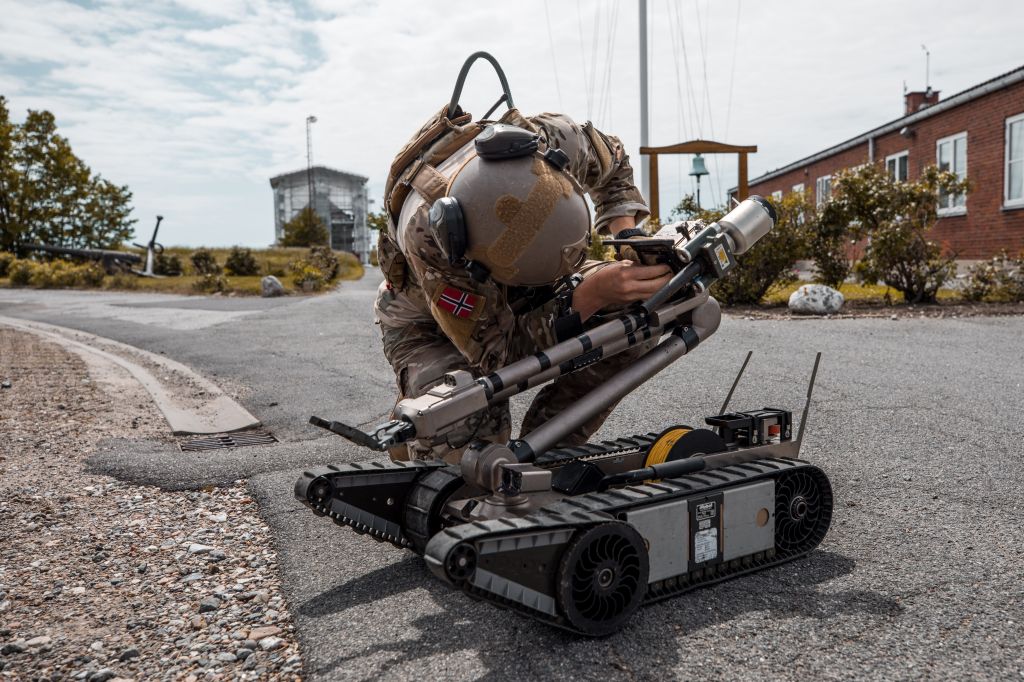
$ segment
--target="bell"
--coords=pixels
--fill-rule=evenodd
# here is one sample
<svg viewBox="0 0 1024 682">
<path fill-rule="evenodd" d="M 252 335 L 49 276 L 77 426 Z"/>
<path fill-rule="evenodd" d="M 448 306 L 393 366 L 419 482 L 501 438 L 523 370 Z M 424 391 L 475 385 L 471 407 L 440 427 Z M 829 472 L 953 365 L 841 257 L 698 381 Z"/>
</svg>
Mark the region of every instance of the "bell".
<svg viewBox="0 0 1024 682">
<path fill-rule="evenodd" d="M 694 156 L 692 164 L 692 169 L 689 175 L 692 176 L 696 176 L 699 181 L 700 176 L 708 175 L 710 173 L 706 168 L 704 160 L 701 154 L 698 153 Z"/>
</svg>

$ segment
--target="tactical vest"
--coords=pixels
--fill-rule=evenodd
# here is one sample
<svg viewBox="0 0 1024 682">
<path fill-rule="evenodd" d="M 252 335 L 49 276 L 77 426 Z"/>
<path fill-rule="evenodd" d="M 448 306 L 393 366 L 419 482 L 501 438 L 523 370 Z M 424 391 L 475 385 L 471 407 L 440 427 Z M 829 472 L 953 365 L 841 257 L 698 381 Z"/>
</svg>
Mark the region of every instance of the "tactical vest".
<svg viewBox="0 0 1024 682">
<path fill-rule="evenodd" d="M 392 162 L 385 188 L 384 205 L 388 220 L 388 231 L 380 233 L 378 241 L 378 261 L 389 287 L 400 291 L 404 288 L 410 275 L 405 255 L 401 252 L 397 240 L 397 222 L 403 206 L 411 191 L 415 190 L 429 205 L 446 194 L 448 179 L 437 171 L 437 167 L 478 135 L 484 128 L 483 122 L 472 122 L 472 115 L 457 108 L 453 119 L 447 117 L 447 104 L 441 110 L 427 121 L 413 138 L 405 145 Z M 515 124 L 531 130 L 535 128 L 515 109 L 509 109 L 497 122 Z"/>
</svg>

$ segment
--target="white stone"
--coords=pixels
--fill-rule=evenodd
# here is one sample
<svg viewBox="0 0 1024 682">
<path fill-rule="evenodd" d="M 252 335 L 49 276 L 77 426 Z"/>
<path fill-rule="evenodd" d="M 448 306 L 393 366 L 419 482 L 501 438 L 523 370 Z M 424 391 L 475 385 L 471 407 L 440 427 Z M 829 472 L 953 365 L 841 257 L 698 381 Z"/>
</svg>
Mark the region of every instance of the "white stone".
<svg viewBox="0 0 1024 682">
<path fill-rule="evenodd" d="M 280 281 L 275 276 L 269 275 L 261 278 L 261 297 L 275 297 L 284 295 L 286 292 L 284 287 Z"/>
<path fill-rule="evenodd" d="M 788 303 L 789 310 L 794 313 L 801 314 L 828 315 L 837 313 L 843 306 L 845 298 L 839 291 L 822 284 L 810 284 L 799 287 L 790 297 Z"/>
<path fill-rule="evenodd" d="M 260 648 L 267 651 L 280 648 L 284 643 L 282 638 L 271 636 L 260 640 L 258 644 Z"/>
</svg>

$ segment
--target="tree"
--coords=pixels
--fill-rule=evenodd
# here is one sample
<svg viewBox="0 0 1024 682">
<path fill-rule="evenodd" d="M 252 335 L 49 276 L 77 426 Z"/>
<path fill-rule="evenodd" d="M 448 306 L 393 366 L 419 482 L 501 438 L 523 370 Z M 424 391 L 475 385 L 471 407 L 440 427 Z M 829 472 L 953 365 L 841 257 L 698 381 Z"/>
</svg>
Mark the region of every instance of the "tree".
<svg viewBox="0 0 1024 682">
<path fill-rule="evenodd" d="M 808 240 L 809 224 L 806 217 L 810 208 L 807 196 L 802 193 L 791 192 L 779 200 L 771 200 L 777 215 L 775 226 L 746 252 L 737 257 L 738 267 L 723 279 L 715 283 L 711 290 L 712 294 L 724 303 L 735 304 L 757 304 L 774 286 L 791 284 L 797 280 L 795 269 L 796 262 L 806 257 Z"/>
<path fill-rule="evenodd" d="M 58 135 L 54 116 L 50 112 L 29 110 L 24 123 L 16 124 L 11 121 L 5 98 L 0 95 L 0 249 L 24 255 L 23 245 L 39 243 L 82 248 L 117 248 L 132 235 L 135 220 L 130 218 L 131 193 L 126 186 L 118 186 L 96 174 L 73 152 L 66 138 Z"/>
<path fill-rule="evenodd" d="M 388 223 L 388 218 L 386 210 L 383 209 L 378 212 L 368 212 L 367 217 L 367 224 L 370 229 L 375 230 L 380 234 L 385 234 L 389 232 Z"/>
<path fill-rule="evenodd" d="M 321 218 L 311 207 L 307 206 L 298 213 L 284 225 L 284 235 L 281 242 L 281 246 L 290 246 L 305 247 L 317 245 L 327 245 L 329 241 L 328 231 Z"/>
<path fill-rule="evenodd" d="M 945 253 L 941 245 L 928 239 L 927 232 L 935 224 L 939 199 L 942 194 L 959 194 L 970 192 L 970 181 L 932 166 L 927 167 L 918 180 L 898 182 L 891 180 L 881 164 L 868 164 L 857 168 L 842 171 L 833 176 L 831 206 L 823 212 L 831 223 L 851 225 L 849 234 L 856 238 L 866 236 L 869 240 L 863 256 L 854 269 L 860 280 L 870 283 L 882 282 L 900 292 L 908 303 L 935 302 L 938 289 L 955 274 L 955 255 Z"/>
<path fill-rule="evenodd" d="M 796 280 L 794 264 L 805 256 L 807 247 L 807 228 L 806 213 L 809 209 L 807 198 L 802 193 L 792 193 L 778 201 L 773 201 L 778 218 L 773 229 L 742 255 L 737 256 L 738 267 L 724 278 L 713 285 L 711 292 L 720 301 L 727 304 L 757 304 L 773 286 L 791 283 Z M 723 217 L 727 212 L 725 207 L 706 209 L 699 206 L 692 195 L 686 195 L 672 211 L 671 217 L 686 220 L 698 220 L 711 224 Z"/>
</svg>

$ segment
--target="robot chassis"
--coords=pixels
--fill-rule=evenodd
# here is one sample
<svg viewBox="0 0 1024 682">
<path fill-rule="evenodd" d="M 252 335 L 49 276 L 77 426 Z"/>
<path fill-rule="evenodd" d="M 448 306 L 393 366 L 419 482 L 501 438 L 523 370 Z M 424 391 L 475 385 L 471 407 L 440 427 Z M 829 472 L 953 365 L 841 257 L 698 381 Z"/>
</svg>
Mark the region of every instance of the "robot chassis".
<svg viewBox="0 0 1024 682">
<path fill-rule="evenodd" d="M 378 452 L 415 438 L 435 441 L 488 406 L 655 337 L 661 343 L 557 416 L 521 438 L 502 444 L 474 441 L 465 449 L 459 466 L 439 461 L 370 462 L 327 466 L 306 471 L 295 484 L 295 496 L 316 514 L 366 535 L 419 553 L 437 578 L 473 597 L 583 635 L 602 636 L 619 630 L 640 607 L 699 587 L 783 563 L 809 553 L 821 542 L 830 525 L 833 502 L 830 481 L 819 468 L 798 459 L 820 355 L 816 358 L 797 438 L 793 439 L 791 411 L 769 408 L 745 412 L 725 411 L 747 362 L 739 372 L 719 415 L 705 419 L 709 428 L 674 426 L 664 431 L 575 447 L 555 447 L 573 430 L 707 339 L 720 325 L 720 309 L 707 287 L 736 267 L 736 258 L 774 226 L 775 210 L 761 197 L 750 197 L 719 221 L 691 235 L 684 224 L 668 225 L 652 238 L 628 241 L 645 262 L 666 261 L 675 273 L 668 284 L 646 301 L 579 335 L 477 379 L 464 370 L 447 373 L 442 384 L 420 397 L 400 400 L 393 419 L 366 433 L 341 423 L 313 417 L 310 422 Z"/>
</svg>

